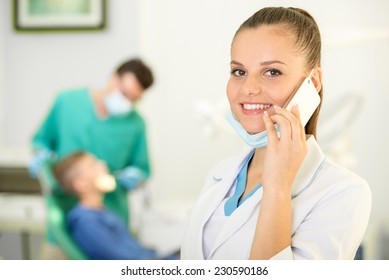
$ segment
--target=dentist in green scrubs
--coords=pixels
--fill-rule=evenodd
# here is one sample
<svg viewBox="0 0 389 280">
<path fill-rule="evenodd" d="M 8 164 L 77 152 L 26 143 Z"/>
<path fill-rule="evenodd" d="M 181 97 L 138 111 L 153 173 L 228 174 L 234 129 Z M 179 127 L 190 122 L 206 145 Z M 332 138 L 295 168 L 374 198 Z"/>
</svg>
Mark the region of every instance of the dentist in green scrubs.
<svg viewBox="0 0 389 280">
<path fill-rule="evenodd" d="M 137 187 L 141 183 L 150 176 L 150 169 L 146 135 L 145 123 L 142 117 L 133 106 L 142 98 L 144 91 L 153 84 L 153 74 L 149 67 L 139 59 L 133 59 L 125 62 L 116 69 L 105 88 L 97 90 L 90 90 L 86 88 L 73 89 L 59 93 L 45 119 L 33 137 L 32 144 L 34 154 L 29 165 L 29 171 L 32 177 L 38 177 L 42 163 L 51 157 L 62 158 L 73 152 L 81 150 L 88 151 L 105 162 L 110 172 L 116 175 L 119 186 L 115 191 L 106 195 L 104 199 L 105 206 L 118 214 L 128 224 L 128 210 L 127 191 Z M 48 243 L 44 248 L 43 259 L 60 259 L 66 257 L 58 246 L 49 226 L 46 235 Z"/>
</svg>

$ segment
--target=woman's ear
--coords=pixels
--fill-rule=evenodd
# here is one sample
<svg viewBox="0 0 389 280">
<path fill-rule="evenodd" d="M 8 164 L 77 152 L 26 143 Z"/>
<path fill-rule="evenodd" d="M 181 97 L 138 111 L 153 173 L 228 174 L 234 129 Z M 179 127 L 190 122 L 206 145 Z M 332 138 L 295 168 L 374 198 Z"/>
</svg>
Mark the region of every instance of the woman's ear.
<svg viewBox="0 0 389 280">
<path fill-rule="evenodd" d="M 313 72 L 312 75 L 311 79 L 317 91 L 317 92 L 321 92 L 320 91 L 322 87 L 322 71 L 321 67 L 316 67 Z"/>
</svg>

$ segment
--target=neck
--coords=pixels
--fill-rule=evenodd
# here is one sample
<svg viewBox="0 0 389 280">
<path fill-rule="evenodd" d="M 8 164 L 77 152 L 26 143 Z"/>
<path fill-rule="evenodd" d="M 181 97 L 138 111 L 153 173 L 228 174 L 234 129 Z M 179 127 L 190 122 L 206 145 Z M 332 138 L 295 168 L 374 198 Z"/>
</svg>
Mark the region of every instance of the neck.
<svg viewBox="0 0 389 280">
<path fill-rule="evenodd" d="M 248 167 L 247 176 L 246 187 L 244 195 L 248 193 L 262 182 L 262 174 L 264 161 L 266 153 L 266 147 L 262 148 L 257 148 L 250 162 Z"/>
<path fill-rule="evenodd" d="M 255 152 L 252 159 L 250 163 L 250 166 L 254 166 L 256 169 L 259 168 L 262 170 L 263 165 L 267 149 L 266 147 L 262 147 L 264 148 L 259 148 L 255 149 Z"/>
<path fill-rule="evenodd" d="M 79 200 L 80 204 L 88 208 L 96 209 L 100 209 L 104 207 L 103 200 L 103 195 L 100 193 L 87 193 L 89 194 L 81 195 L 79 198 Z"/>
</svg>

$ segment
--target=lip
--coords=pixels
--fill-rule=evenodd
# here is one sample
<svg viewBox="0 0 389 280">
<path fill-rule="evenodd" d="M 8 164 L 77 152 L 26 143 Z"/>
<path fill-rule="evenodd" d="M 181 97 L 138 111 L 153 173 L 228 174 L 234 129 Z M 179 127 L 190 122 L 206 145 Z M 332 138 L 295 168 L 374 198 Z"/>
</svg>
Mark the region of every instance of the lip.
<svg viewBox="0 0 389 280">
<path fill-rule="evenodd" d="M 243 102 L 239 104 L 244 115 L 258 115 L 263 114 L 263 112 L 268 110 L 273 107 L 273 104 L 268 103 L 254 102 Z M 257 105 L 257 107 L 261 107 L 265 106 L 265 108 L 261 109 L 262 108 L 256 109 L 248 109 L 244 108 L 245 105 L 249 105 L 254 106 L 252 105 Z"/>
</svg>

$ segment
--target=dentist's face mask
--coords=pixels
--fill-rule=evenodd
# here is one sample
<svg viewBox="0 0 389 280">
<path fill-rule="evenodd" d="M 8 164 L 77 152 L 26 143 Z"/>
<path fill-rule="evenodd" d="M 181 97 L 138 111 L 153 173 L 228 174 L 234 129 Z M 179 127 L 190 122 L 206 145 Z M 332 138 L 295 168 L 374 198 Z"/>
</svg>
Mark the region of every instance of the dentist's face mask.
<svg viewBox="0 0 389 280">
<path fill-rule="evenodd" d="M 105 97 L 105 105 L 109 115 L 114 116 L 118 116 L 123 115 L 129 113 L 132 109 L 132 102 L 125 97 L 120 91 L 116 91 L 111 93 Z"/>
<path fill-rule="evenodd" d="M 235 130 L 246 143 L 250 146 L 256 148 L 261 148 L 267 146 L 268 142 L 268 134 L 266 130 L 263 131 L 258 133 L 252 134 L 248 133 L 243 127 L 238 120 L 237 121 L 231 110 L 227 113 L 227 120 Z M 278 124 L 273 125 L 275 126 L 278 136 L 279 138 L 280 134 L 280 133 Z"/>
</svg>

